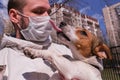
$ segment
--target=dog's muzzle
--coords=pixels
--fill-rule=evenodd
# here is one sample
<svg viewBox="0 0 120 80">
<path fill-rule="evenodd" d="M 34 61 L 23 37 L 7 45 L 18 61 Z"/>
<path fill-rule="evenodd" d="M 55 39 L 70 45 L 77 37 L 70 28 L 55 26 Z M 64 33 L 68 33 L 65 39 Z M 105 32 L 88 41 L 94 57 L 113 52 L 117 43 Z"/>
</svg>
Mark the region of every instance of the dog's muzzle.
<svg viewBox="0 0 120 80">
<path fill-rule="evenodd" d="M 63 32 L 63 31 L 57 31 L 57 35 L 60 36 L 64 37 L 67 41 L 71 41 L 70 40 Z M 66 26 L 68 25 L 64 22 L 61 22 L 59 26 L 60 29 L 63 30 L 61 28 L 65 27 Z"/>
</svg>

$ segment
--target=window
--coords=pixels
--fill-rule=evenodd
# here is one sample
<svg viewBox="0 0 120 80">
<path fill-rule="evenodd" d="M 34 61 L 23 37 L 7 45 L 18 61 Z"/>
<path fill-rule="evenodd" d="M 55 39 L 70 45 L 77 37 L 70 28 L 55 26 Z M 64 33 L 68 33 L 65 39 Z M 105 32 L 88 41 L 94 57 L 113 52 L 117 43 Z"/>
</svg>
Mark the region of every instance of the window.
<svg viewBox="0 0 120 80">
<path fill-rule="evenodd" d="M 116 7 L 115 10 L 118 16 L 120 16 L 120 5 Z"/>
<path fill-rule="evenodd" d="M 120 31 L 118 31 L 118 36 L 120 40 Z"/>
</svg>

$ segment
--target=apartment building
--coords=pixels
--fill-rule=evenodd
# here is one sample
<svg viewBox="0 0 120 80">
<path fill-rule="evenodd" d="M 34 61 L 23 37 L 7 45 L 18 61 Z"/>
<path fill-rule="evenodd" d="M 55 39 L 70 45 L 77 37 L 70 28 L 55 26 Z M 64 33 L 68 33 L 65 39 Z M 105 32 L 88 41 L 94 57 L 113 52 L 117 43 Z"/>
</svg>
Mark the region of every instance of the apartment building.
<svg viewBox="0 0 120 80">
<path fill-rule="evenodd" d="M 119 3 L 109 6 L 110 7 L 106 6 L 107 7 L 103 8 L 104 19 L 107 31 L 107 33 L 109 38 L 110 46 L 120 46 L 120 1 Z"/>
</svg>

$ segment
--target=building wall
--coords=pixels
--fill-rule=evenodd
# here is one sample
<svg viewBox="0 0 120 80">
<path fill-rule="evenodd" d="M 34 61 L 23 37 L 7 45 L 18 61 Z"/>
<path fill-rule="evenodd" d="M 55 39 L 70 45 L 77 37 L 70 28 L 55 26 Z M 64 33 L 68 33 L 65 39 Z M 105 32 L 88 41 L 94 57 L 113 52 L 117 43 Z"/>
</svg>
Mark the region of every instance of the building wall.
<svg viewBox="0 0 120 80">
<path fill-rule="evenodd" d="M 116 46 L 120 45 L 120 3 L 116 3 L 118 4 L 115 4 L 111 6 L 103 8 L 103 11 L 105 23 L 107 31 L 108 36 L 109 38 L 110 46 Z"/>
</svg>

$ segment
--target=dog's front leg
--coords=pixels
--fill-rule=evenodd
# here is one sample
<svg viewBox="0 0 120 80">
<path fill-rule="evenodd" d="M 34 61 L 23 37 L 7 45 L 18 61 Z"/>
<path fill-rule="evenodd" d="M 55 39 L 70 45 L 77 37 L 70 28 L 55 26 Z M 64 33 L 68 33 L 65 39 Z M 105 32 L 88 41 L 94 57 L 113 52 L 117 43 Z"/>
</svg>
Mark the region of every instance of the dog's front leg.
<svg viewBox="0 0 120 80">
<path fill-rule="evenodd" d="M 25 55 L 27 55 L 29 57 L 36 58 L 37 57 L 41 57 L 47 60 L 53 64 L 53 66 L 54 64 L 56 68 L 65 78 L 65 80 L 73 80 L 71 79 L 75 80 L 75 76 L 73 75 L 76 73 L 73 73 L 77 71 L 76 68 L 77 70 L 76 65 L 75 66 L 72 62 L 65 58 L 61 55 L 57 54 L 57 52 L 52 50 L 51 51 L 47 50 L 38 50 L 30 48 L 25 48 Z"/>
</svg>

